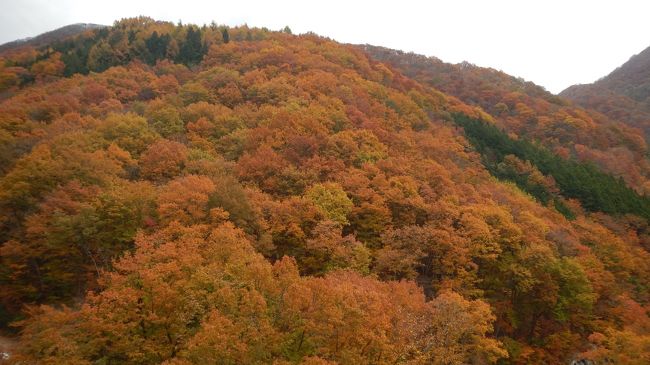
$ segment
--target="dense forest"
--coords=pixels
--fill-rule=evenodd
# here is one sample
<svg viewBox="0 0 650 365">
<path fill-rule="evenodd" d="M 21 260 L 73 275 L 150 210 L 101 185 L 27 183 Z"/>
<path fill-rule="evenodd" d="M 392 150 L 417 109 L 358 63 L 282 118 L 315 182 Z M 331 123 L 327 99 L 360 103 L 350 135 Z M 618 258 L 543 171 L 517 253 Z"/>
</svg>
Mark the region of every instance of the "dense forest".
<svg viewBox="0 0 650 365">
<path fill-rule="evenodd" d="M 586 210 L 607 213 L 615 215 L 633 214 L 650 220 L 650 199 L 637 193 L 625 185 L 624 181 L 600 171 L 591 164 L 563 158 L 554 154 L 543 147 L 525 140 L 513 139 L 494 125 L 459 114 L 455 117 L 455 121 L 464 128 L 465 135 L 481 154 L 490 172 L 495 176 L 513 181 L 523 190 L 529 193 L 546 205 L 552 198 L 555 205 L 570 218 L 575 217 L 562 202 L 561 197 L 577 199 Z"/>
<path fill-rule="evenodd" d="M 97 28 L 35 48 L 28 45 L 0 52 L 0 323 L 4 334 L 17 342 L 10 364 L 564 364 L 580 359 L 619 364 L 647 364 L 650 356 L 650 243 L 647 146 L 639 130 L 530 86 L 497 74 L 495 83 L 477 69 L 466 84 L 423 78 L 361 47 L 341 44 L 315 35 L 246 27 L 176 24 L 142 17 L 120 20 L 110 27 Z M 427 61 L 417 69 L 428 76 Z M 605 156 L 621 162 L 619 170 Z"/>
<path fill-rule="evenodd" d="M 432 57 L 427 57 L 384 48 L 365 45 L 361 47 L 375 58 L 390 64 L 401 72 L 417 81 L 456 97 L 466 104 L 480 107 L 494 119 L 495 124 L 508 133 L 541 143 L 554 153 L 566 158 L 592 163 L 602 170 L 625 180 L 628 185 L 642 194 L 650 193 L 650 168 L 646 135 L 643 125 L 633 123 L 630 118 L 619 115 L 608 116 L 600 113 L 598 109 L 585 109 L 575 106 L 571 101 L 549 93 L 541 87 L 493 69 L 479 67 L 466 62 L 459 64 L 449 64 Z M 603 98 L 612 99 L 607 94 L 595 93 Z"/>
<path fill-rule="evenodd" d="M 581 85 L 574 85 L 561 92 L 560 95 L 582 106 L 596 110 L 604 114 L 633 126 L 643 129 L 647 136 L 650 136 L 650 47 L 646 49 L 606 76 L 591 84 Z"/>
</svg>

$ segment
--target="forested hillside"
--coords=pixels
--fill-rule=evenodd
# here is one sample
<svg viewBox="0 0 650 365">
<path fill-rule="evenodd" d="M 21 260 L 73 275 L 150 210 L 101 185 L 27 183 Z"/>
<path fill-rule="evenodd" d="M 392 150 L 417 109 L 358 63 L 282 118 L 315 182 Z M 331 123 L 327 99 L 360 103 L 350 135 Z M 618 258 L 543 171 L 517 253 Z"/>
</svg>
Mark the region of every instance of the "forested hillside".
<svg viewBox="0 0 650 365">
<path fill-rule="evenodd" d="M 610 117 L 645 130 L 646 136 L 650 136 L 650 47 L 639 54 L 634 56 L 627 62 L 605 77 L 591 84 L 570 86 L 559 95 L 572 100 L 579 105 L 599 111 Z"/>
<path fill-rule="evenodd" d="M 26 46 L 29 47 L 46 47 L 55 42 L 61 41 L 88 30 L 96 29 L 104 27 L 103 25 L 87 23 L 79 23 L 65 26 L 39 35 L 35 37 L 17 40 L 0 45 L 0 52 L 6 52 L 12 49 L 21 48 Z"/>
<path fill-rule="evenodd" d="M 375 46 L 360 46 L 374 57 L 392 65 L 409 77 L 454 96 L 468 104 L 479 106 L 494 118 L 496 124 L 507 132 L 531 140 L 538 141 L 560 156 L 593 163 L 603 170 L 617 177 L 622 177 L 626 183 L 642 194 L 650 192 L 650 165 L 647 158 L 648 149 L 644 131 L 641 125 L 630 124 L 627 120 L 605 115 L 593 110 L 576 107 L 568 100 L 550 93 L 532 83 L 511 76 L 497 70 L 478 67 L 466 62 L 457 65 L 445 63 L 437 59 Z"/>
<path fill-rule="evenodd" d="M 564 364 L 579 358 L 642 365 L 650 355 L 650 268 L 649 203 L 645 196 L 646 146 L 638 131 L 568 105 L 530 84 L 531 91 L 507 91 L 508 85 L 493 84 L 498 93 L 514 93 L 511 101 L 492 106 L 487 98 L 472 102 L 418 78 L 412 79 L 357 48 L 314 35 L 245 27 L 193 26 L 133 17 L 41 48 L 22 47 L 0 55 L 0 295 L 2 328 L 18 340 L 11 362 L 21 364 Z M 523 124 L 519 99 L 538 102 L 552 115 L 562 115 L 551 130 L 533 128 L 543 117 Z M 600 158 L 614 152 L 625 169 L 619 175 Z M 506 129 L 517 122 L 532 134 Z M 561 129 L 568 134 L 546 134 Z"/>
</svg>

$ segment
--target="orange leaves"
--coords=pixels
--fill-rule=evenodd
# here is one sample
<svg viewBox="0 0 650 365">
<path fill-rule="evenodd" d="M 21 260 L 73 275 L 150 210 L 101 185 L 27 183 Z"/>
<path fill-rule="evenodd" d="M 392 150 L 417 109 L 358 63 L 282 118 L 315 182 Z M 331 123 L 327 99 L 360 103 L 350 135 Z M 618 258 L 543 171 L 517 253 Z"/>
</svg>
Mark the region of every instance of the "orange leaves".
<svg viewBox="0 0 650 365">
<path fill-rule="evenodd" d="M 31 362 L 37 357 L 52 363 L 63 362 L 73 365 L 80 365 L 89 363 L 84 359 L 83 348 L 76 342 L 76 337 L 82 335 L 79 325 L 83 318 L 80 312 L 74 311 L 67 307 L 56 309 L 46 306 L 28 308 L 31 317 L 38 316 L 39 322 L 26 322 L 21 333 L 23 341 L 17 354 L 12 354 L 12 361 L 25 362 Z"/>
<path fill-rule="evenodd" d="M 594 332 L 589 337 L 591 349 L 580 354 L 583 357 L 592 361 L 599 362 L 609 361 L 617 364 L 628 365 L 642 365 L 648 362 L 650 358 L 648 355 L 648 349 L 650 346 L 650 337 L 647 333 L 639 334 L 627 329 L 619 330 L 608 328 L 604 333 Z"/>
<path fill-rule="evenodd" d="M 300 335 L 293 343 L 297 350 L 305 351 L 305 347 L 312 347 L 315 354 L 322 358 L 333 360 L 343 364 L 368 363 L 368 357 L 373 358 L 379 363 L 392 363 L 400 359 L 414 364 L 443 363 L 462 364 L 474 357 L 482 358 L 491 363 L 507 355 L 497 341 L 485 337 L 492 331 L 491 322 L 494 318 L 487 304 L 479 301 L 468 301 L 454 293 L 445 293 L 426 304 L 421 291 L 412 284 L 404 282 L 381 283 L 367 278 L 363 278 L 351 272 L 338 272 L 321 279 L 310 279 L 292 289 L 286 298 L 290 313 L 296 312 L 303 320 L 303 325 L 297 329 Z"/>
<path fill-rule="evenodd" d="M 428 352 L 423 357 L 432 363 L 459 364 L 465 364 L 471 358 L 475 356 L 491 363 L 501 358 L 509 357 L 498 341 L 485 336 L 493 331 L 491 323 L 494 319 L 489 306 L 485 303 L 480 301 L 469 301 L 454 292 L 446 292 L 441 294 L 431 302 L 431 328 L 429 335 L 425 340 Z"/>
<path fill-rule="evenodd" d="M 173 94 L 177 92 L 180 86 L 178 80 L 172 75 L 161 75 L 159 78 L 153 81 L 152 86 L 157 95 L 163 96 L 169 94 Z"/>
<path fill-rule="evenodd" d="M 61 59 L 61 54 L 57 52 L 53 54 L 48 58 L 37 62 L 32 65 L 31 70 L 38 80 L 46 80 L 49 78 L 54 78 L 62 76 L 65 66 Z"/>
<path fill-rule="evenodd" d="M 256 182 L 263 190 L 272 191 L 278 191 L 281 183 L 279 180 L 278 172 L 283 170 L 288 164 L 286 160 L 267 145 L 263 145 L 252 153 L 243 155 L 238 162 L 238 172 L 241 179 Z"/>
<path fill-rule="evenodd" d="M 312 232 L 313 238 L 307 239 L 304 246 L 305 254 L 297 257 L 300 262 L 300 267 L 308 274 L 319 274 L 341 268 L 348 268 L 364 274 L 368 273 L 371 259 L 370 252 L 364 245 L 356 240 L 352 235 L 342 236 L 342 231 L 339 223 L 331 221 L 324 221 L 319 223 Z"/>
<path fill-rule="evenodd" d="M 220 102 L 229 107 L 233 107 L 243 102 L 244 100 L 244 96 L 239 86 L 233 82 L 229 82 L 228 84 L 218 90 L 218 98 Z"/>
<path fill-rule="evenodd" d="M 92 104 L 99 104 L 110 97 L 111 93 L 109 89 L 100 83 L 93 80 L 87 83 L 84 87 L 82 93 L 83 101 Z"/>
<path fill-rule="evenodd" d="M 343 364 L 366 363 L 368 357 L 377 359 L 382 364 L 398 358 L 401 351 L 400 344 L 404 345 L 409 340 L 400 333 L 400 325 L 404 325 L 403 321 L 409 318 L 408 314 L 415 314 L 412 309 L 424 300 L 420 293 L 407 293 L 411 297 L 401 303 L 395 297 L 404 293 L 391 285 L 377 282 L 371 279 L 361 277 L 351 272 L 340 272 L 321 279 L 308 279 L 301 285 L 293 287 L 287 295 L 286 303 L 289 312 L 304 319 L 301 326 L 297 328 L 299 335 L 293 342 L 294 351 L 308 351 L 311 347 L 314 354 L 326 359 L 331 359 Z M 397 315 L 400 310 L 404 311 L 402 316 Z"/>
<path fill-rule="evenodd" d="M 57 311 L 45 306 L 22 324 L 25 343 L 18 358 L 30 361 L 37 359 L 54 362 L 70 359 L 74 361 L 119 359 L 143 363 L 203 363 L 207 361 L 259 362 L 305 358 L 305 363 L 326 363 L 330 361 L 342 364 L 376 363 L 388 364 L 401 359 L 409 359 L 416 364 L 425 364 L 438 355 L 431 347 L 448 349 L 463 337 L 462 346 L 453 349 L 460 360 L 492 353 L 490 361 L 501 355 L 497 345 L 483 337 L 489 330 L 490 315 L 486 305 L 477 301 L 467 302 L 458 295 L 446 295 L 426 304 L 422 292 L 412 283 L 385 283 L 350 272 L 336 272 L 322 278 L 299 278 L 294 260 L 285 257 L 272 266 L 257 254 L 241 232 L 227 223 L 210 230 L 207 226 L 186 227 L 173 223 L 153 234 L 137 236 L 136 252 L 125 256 L 115 263 L 115 270 L 103 276 L 104 291 L 89 296 L 85 305 L 78 311 Z M 437 325 L 445 321 L 457 321 L 450 324 Z M 448 326 L 453 326 L 455 332 L 449 333 Z"/>
<path fill-rule="evenodd" d="M 223 44 L 220 26 L 205 26 L 200 40 L 211 48 L 203 62 L 190 68 L 170 61 L 181 51 L 187 28 L 144 18 L 117 23 L 104 42 L 92 46 L 91 67 L 113 66 L 103 72 L 48 81 L 58 71 L 57 54 L 31 66 L 46 82 L 19 87 L 28 70 L 0 65 L 0 89 L 11 90 L 0 106 L 1 161 L 0 196 L 0 298 L 13 317 L 28 302 L 81 302 L 84 291 L 90 289 L 78 310 L 42 308 L 23 324 L 23 362 L 181 364 L 217 362 L 296 364 L 437 364 L 492 363 L 506 355 L 497 340 L 505 337 L 515 361 L 558 362 L 587 342 L 587 333 L 599 355 L 612 356 L 628 345 L 640 355 L 646 340 L 632 337 L 647 330 L 640 304 L 647 302 L 647 225 L 642 221 L 591 214 L 569 222 L 512 186 L 492 178 L 459 130 L 449 124 L 450 113 L 461 112 L 507 127 L 512 134 L 530 135 L 570 156 L 593 160 L 643 187 L 645 145 L 631 129 L 601 129 L 602 118 L 570 107 L 528 84 L 479 67 L 437 65 L 439 82 L 473 106 L 404 77 L 399 71 L 370 59 L 358 49 L 311 35 L 294 36 L 245 27 L 228 30 L 232 41 Z M 556 194 L 555 184 L 526 162 L 508 157 L 499 167 Z M 131 50 L 155 32 L 171 37 L 162 51 L 144 65 Z M 420 66 L 415 73 L 428 79 L 428 69 Z M 137 59 L 127 66 L 114 66 L 128 59 Z M 493 321 L 499 330 L 491 335 Z"/>
<path fill-rule="evenodd" d="M 195 222 L 200 222 L 208 217 L 208 203 L 210 194 L 214 192 L 216 188 L 213 182 L 205 176 L 190 175 L 173 180 L 162 188 L 157 200 L 159 205 L 158 212 L 163 222 L 179 221 L 188 224 Z"/>
<path fill-rule="evenodd" d="M 252 363 L 263 359 L 267 356 L 255 356 L 254 350 L 263 350 L 270 351 L 270 348 L 262 349 L 259 343 L 268 338 L 272 335 L 259 328 L 243 328 L 239 323 L 235 323 L 215 310 L 209 316 L 203 323 L 201 329 L 191 340 L 188 345 L 188 348 L 184 357 L 188 359 L 190 363 L 199 364 L 204 363 L 226 363 L 239 364 Z M 260 348 L 256 349 L 258 345 Z"/>
<path fill-rule="evenodd" d="M 338 80 L 333 74 L 319 70 L 309 70 L 300 76 L 295 85 L 308 92 L 313 96 L 321 94 L 326 95 L 332 95 L 336 90 Z"/>
<path fill-rule="evenodd" d="M 140 158 L 141 173 L 143 177 L 155 181 L 160 181 L 177 176 L 180 172 L 186 162 L 188 153 L 187 149 L 184 145 L 177 142 L 161 139 L 150 145 Z"/>
<path fill-rule="evenodd" d="M 223 348 L 207 346 L 226 340 L 240 342 L 243 334 L 251 341 L 265 338 L 261 325 L 255 325 L 253 319 L 263 314 L 266 305 L 264 300 L 252 286 L 250 292 L 238 285 L 259 282 L 258 290 L 268 289 L 266 276 L 270 275 L 270 266 L 255 254 L 241 232 L 226 223 L 211 231 L 204 226 L 184 227 L 174 223 L 152 235 L 140 235 L 137 240 L 137 251 L 132 255 L 128 255 L 115 264 L 116 272 L 108 274 L 105 282 L 106 290 L 97 296 L 91 297 L 83 312 L 93 324 L 93 331 L 108 331 L 109 336 L 115 336 L 114 343 L 104 349 L 112 356 L 125 356 L 145 362 L 158 362 L 180 356 L 200 362 L 208 355 L 246 359 L 246 348 L 236 344 L 222 343 Z M 197 333 L 196 323 L 203 324 L 202 330 Z M 251 326 L 248 330 L 242 325 L 250 320 Z"/>
</svg>

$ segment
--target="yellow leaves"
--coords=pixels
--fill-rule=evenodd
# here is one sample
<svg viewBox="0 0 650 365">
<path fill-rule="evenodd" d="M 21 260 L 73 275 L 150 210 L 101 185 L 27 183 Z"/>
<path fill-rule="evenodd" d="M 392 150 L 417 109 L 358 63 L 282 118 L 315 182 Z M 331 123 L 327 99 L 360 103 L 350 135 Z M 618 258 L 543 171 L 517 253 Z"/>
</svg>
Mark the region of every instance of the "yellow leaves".
<svg viewBox="0 0 650 365">
<path fill-rule="evenodd" d="M 527 120 L 534 117 L 536 112 L 527 105 L 523 103 L 519 102 L 520 103 L 516 103 L 515 108 L 516 113 L 518 114 L 521 119 L 526 120 Z"/>
<path fill-rule="evenodd" d="M 119 147 L 129 152 L 133 157 L 137 157 L 153 142 L 160 137 L 148 127 L 146 119 L 131 113 L 126 114 L 109 114 L 103 122 L 97 126 L 97 129 L 107 141 L 116 143 Z"/>
<path fill-rule="evenodd" d="M 387 146 L 380 142 L 376 135 L 367 130 L 354 131 L 350 130 L 346 130 L 330 137 L 328 145 L 328 152 L 333 155 L 349 163 L 353 163 L 355 166 L 360 167 L 365 163 L 374 163 L 387 157 Z"/>
<path fill-rule="evenodd" d="M 19 75 L 27 72 L 27 70 L 21 67 L 6 67 L 3 61 L 0 67 L 0 91 L 4 92 L 4 91 L 8 90 L 13 87 L 19 85 L 20 80 Z"/>
<path fill-rule="evenodd" d="M 317 207 L 321 209 L 326 217 L 343 226 L 347 225 L 349 223 L 347 217 L 350 214 L 353 204 L 339 184 L 333 183 L 327 183 L 325 184 L 317 184 L 311 187 L 306 193 L 306 197 L 312 201 Z"/>
<path fill-rule="evenodd" d="M 188 82 L 183 85 L 180 89 L 178 94 L 184 105 L 189 105 L 194 103 L 203 102 L 209 102 L 213 101 L 213 97 L 211 92 L 206 87 L 201 84 L 197 82 Z"/>
<path fill-rule="evenodd" d="M 522 230 L 527 233 L 526 237 L 528 238 L 539 239 L 547 236 L 550 230 L 550 227 L 547 221 L 536 216 L 530 212 L 526 211 L 520 214 L 518 218 L 518 223 L 522 226 Z"/>
<path fill-rule="evenodd" d="M 164 137 L 170 137 L 180 134 L 185 131 L 184 124 L 177 109 L 171 105 L 169 105 L 159 98 L 148 105 L 145 115 L 151 126 Z"/>
<path fill-rule="evenodd" d="M 110 45 L 104 40 L 102 40 L 95 44 L 90 50 L 88 56 L 88 68 L 93 71 L 100 72 L 104 71 L 118 62 L 118 55 L 114 51 Z"/>
</svg>

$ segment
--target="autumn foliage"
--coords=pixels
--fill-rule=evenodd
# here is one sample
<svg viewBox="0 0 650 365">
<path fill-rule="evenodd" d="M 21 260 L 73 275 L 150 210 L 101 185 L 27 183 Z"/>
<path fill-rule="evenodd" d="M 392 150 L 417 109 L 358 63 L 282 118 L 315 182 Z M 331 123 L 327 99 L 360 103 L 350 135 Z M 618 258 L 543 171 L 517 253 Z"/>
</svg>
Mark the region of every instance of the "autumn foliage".
<svg viewBox="0 0 650 365">
<path fill-rule="evenodd" d="M 650 298 L 650 234 L 647 217 L 634 211 L 606 211 L 568 195 L 560 182 L 527 158 L 510 153 L 493 166 L 488 165 L 469 134 L 455 122 L 459 115 L 477 121 L 494 121 L 486 111 L 405 76 L 353 46 L 342 45 L 312 34 L 299 35 L 245 27 L 177 25 L 138 17 L 78 35 L 47 48 L 8 54 L 0 71 L 0 261 L 0 316 L 3 328 L 19 338 L 14 363 L 71 364 L 491 364 L 565 363 L 576 357 L 641 365 L 649 355 L 648 302 Z M 630 173 L 624 177 L 636 191 L 615 179 L 630 200 L 640 196 L 641 187 Z M 558 148 L 545 152 L 564 163 Z M 494 178 L 495 170 L 513 179 Z M 530 191 L 548 192 L 547 199 Z"/>
</svg>

